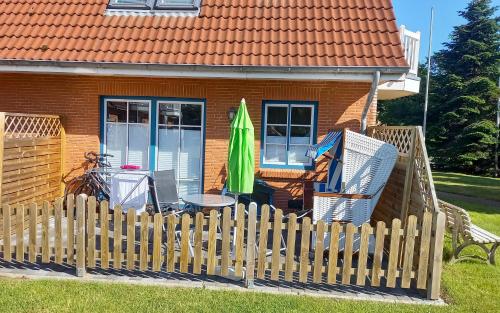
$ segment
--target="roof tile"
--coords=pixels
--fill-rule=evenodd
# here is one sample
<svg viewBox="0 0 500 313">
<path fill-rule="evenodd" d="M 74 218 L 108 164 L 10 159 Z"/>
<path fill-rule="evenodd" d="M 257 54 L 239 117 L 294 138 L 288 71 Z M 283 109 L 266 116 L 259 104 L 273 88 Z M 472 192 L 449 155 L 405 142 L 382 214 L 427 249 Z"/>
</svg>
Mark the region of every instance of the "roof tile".
<svg viewBox="0 0 500 313">
<path fill-rule="evenodd" d="M 284 67 L 303 66 L 373 66 L 406 67 L 391 0 L 289 0 L 285 1 L 239 0 L 203 0 L 199 17 L 165 16 L 105 15 L 108 0 L 12 0 L 0 7 L 0 59 L 167 64 L 180 64 L 234 66 L 280 66 Z"/>
</svg>

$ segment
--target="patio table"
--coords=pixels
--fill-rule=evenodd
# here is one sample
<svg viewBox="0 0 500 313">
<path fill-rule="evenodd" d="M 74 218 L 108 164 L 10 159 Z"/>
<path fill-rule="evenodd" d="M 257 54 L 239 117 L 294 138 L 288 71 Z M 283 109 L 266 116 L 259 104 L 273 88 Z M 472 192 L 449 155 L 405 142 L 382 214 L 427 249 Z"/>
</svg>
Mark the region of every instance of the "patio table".
<svg viewBox="0 0 500 313">
<path fill-rule="evenodd" d="M 190 195 L 183 196 L 182 199 L 183 202 L 189 205 L 198 207 L 203 208 L 212 208 L 219 209 L 228 206 L 233 206 L 236 202 L 234 198 L 227 196 L 222 195 L 206 194 L 188 194 Z"/>
</svg>

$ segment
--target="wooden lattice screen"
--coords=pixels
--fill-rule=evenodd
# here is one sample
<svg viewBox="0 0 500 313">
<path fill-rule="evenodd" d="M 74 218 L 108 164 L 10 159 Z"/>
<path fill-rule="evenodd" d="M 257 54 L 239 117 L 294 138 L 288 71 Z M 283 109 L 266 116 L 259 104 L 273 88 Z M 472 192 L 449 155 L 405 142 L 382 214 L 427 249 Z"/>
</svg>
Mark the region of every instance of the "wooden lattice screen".
<svg viewBox="0 0 500 313">
<path fill-rule="evenodd" d="M 62 194 L 62 186 L 61 179 L 62 175 L 64 130 L 59 116 L 0 112 L 0 201 L 2 205 L 11 205 L 35 203 L 41 203 L 46 200 L 51 201 Z M 4 226 L 0 222 L 0 230 Z"/>
<path fill-rule="evenodd" d="M 421 127 L 407 126 L 377 126 L 369 129 L 369 135 L 373 137 L 395 145 L 399 151 L 399 157 L 394 170 L 382 195 L 378 205 L 373 215 L 376 220 L 381 220 L 388 222 L 395 218 L 400 218 L 405 225 L 408 215 L 415 215 L 421 219 L 424 212 L 439 212 L 439 207 L 435 191 L 430 167 Z"/>
</svg>

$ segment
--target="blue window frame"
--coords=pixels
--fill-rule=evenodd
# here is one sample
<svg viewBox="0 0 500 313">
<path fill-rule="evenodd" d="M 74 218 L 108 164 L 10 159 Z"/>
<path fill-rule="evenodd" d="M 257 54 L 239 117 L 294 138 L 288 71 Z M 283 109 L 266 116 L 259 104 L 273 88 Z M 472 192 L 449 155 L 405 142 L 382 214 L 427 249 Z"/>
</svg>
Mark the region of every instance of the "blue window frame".
<svg viewBox="0 0 500 313">
<path fill-rule="evenodd" d="M 100 147 L 101 153 L 110 153 L 116 156 L 110 163 L 115 167 L 129 163 L 140 166 L 144 169 L 151 171 L 169 169 L 175 170 L 180 195 L 191 193 L 203 192 L 204 180 L 204 168 L 206 99 L 200 99 L 141 97 L 134 97 L 102 96 L 100 100 Z"/>
<path fill-rule="evenodd" d="M 263 100 L 262 112 L 261 147 L 261 156 L 260 158 L 261 168 L 273 168 L 296 169 L 309 170 L 314 169 L 314 161 L 305 156 L 306 151 L 309 146 L 316 143 L 317 131 L 317 112 L 318 102 L 304 101 L 287 101 Z"/>
</svg>

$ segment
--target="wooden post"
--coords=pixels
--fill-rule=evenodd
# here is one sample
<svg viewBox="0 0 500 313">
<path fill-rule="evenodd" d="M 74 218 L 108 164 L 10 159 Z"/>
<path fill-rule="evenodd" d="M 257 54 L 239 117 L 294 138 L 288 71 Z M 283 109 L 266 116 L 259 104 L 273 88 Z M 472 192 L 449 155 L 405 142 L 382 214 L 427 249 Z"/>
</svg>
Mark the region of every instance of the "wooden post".
<svg viewBox="0 0 500 313">
<path fill-rule="evenodd" d="M 64 164 L 65 160 L 64 155 L 65 157 L 66 143 L 66 135 L 64 127 L 62 124 L 62 119 L 60 116 L 60 124 L 61 122 L 60 131 L 61 129 L 60 136 L 61 143 L 60 146 L 60 173 L 61 177 L 60 192 L 60 196 L 64 198 L 65 186 L 66 186 L 62 178 L 64 177 Z"/>
<path fill-rule="evenodd" d="M 433 226 L 433 235 L 431 241 L 431 252 L 429 268 L 429 276 L 427 290 L 427 298 L 433 300 L 439 299 L 440 295 L 441 278 L 442 270 L 443 246 L 444 241 L 445 225 L 445 215 L 442 211 L 435 214 Z"/>
<path fill-rule="evenodd" d="M 79 277 L 83 277 L 86 271 L 85 266 L 85 221 L 86 201 L 86 197 L 83 195 L 79 195 L 76 200 L 77 222 L 76 241 L 77 245 L 76 254 L 76 275 Z"/>
<path fill-rule="evenodd" d="M 0 205 L 3 205 L 2 198 L 3 194 L 2 191 L 3 165 L 3 161 L 5 134 L 5 112 L 0 112 Z M 1 238 L 1 234 L 0 234 L 0 240 Z"/>
<path fill-rule="evenodd" d="M 401 214 L 400 219 L 402 222 L 402 227 L 405 228 L 406 224 L 406 220 L 409 208 L 411 195 L 412 186 L 414 170 L 415 163 L 416 147 L 416 137 L 417 133 L 416 128 L 411 130 L 411 136 L 410 149 L 408 155 L 408 163 L 406 169 L 404 188 L 402 198 Z"/>
<path fill-rule="evenodd" d="M 246 279 L 245 286 L 250 289 L 254 288 L 255 262 L 256 240 L 257 211 L 256 203 L 250 203 L 249 208 L 248 222 L 247 229 L 247 241 L 246 264 Z"/>
</svg>

